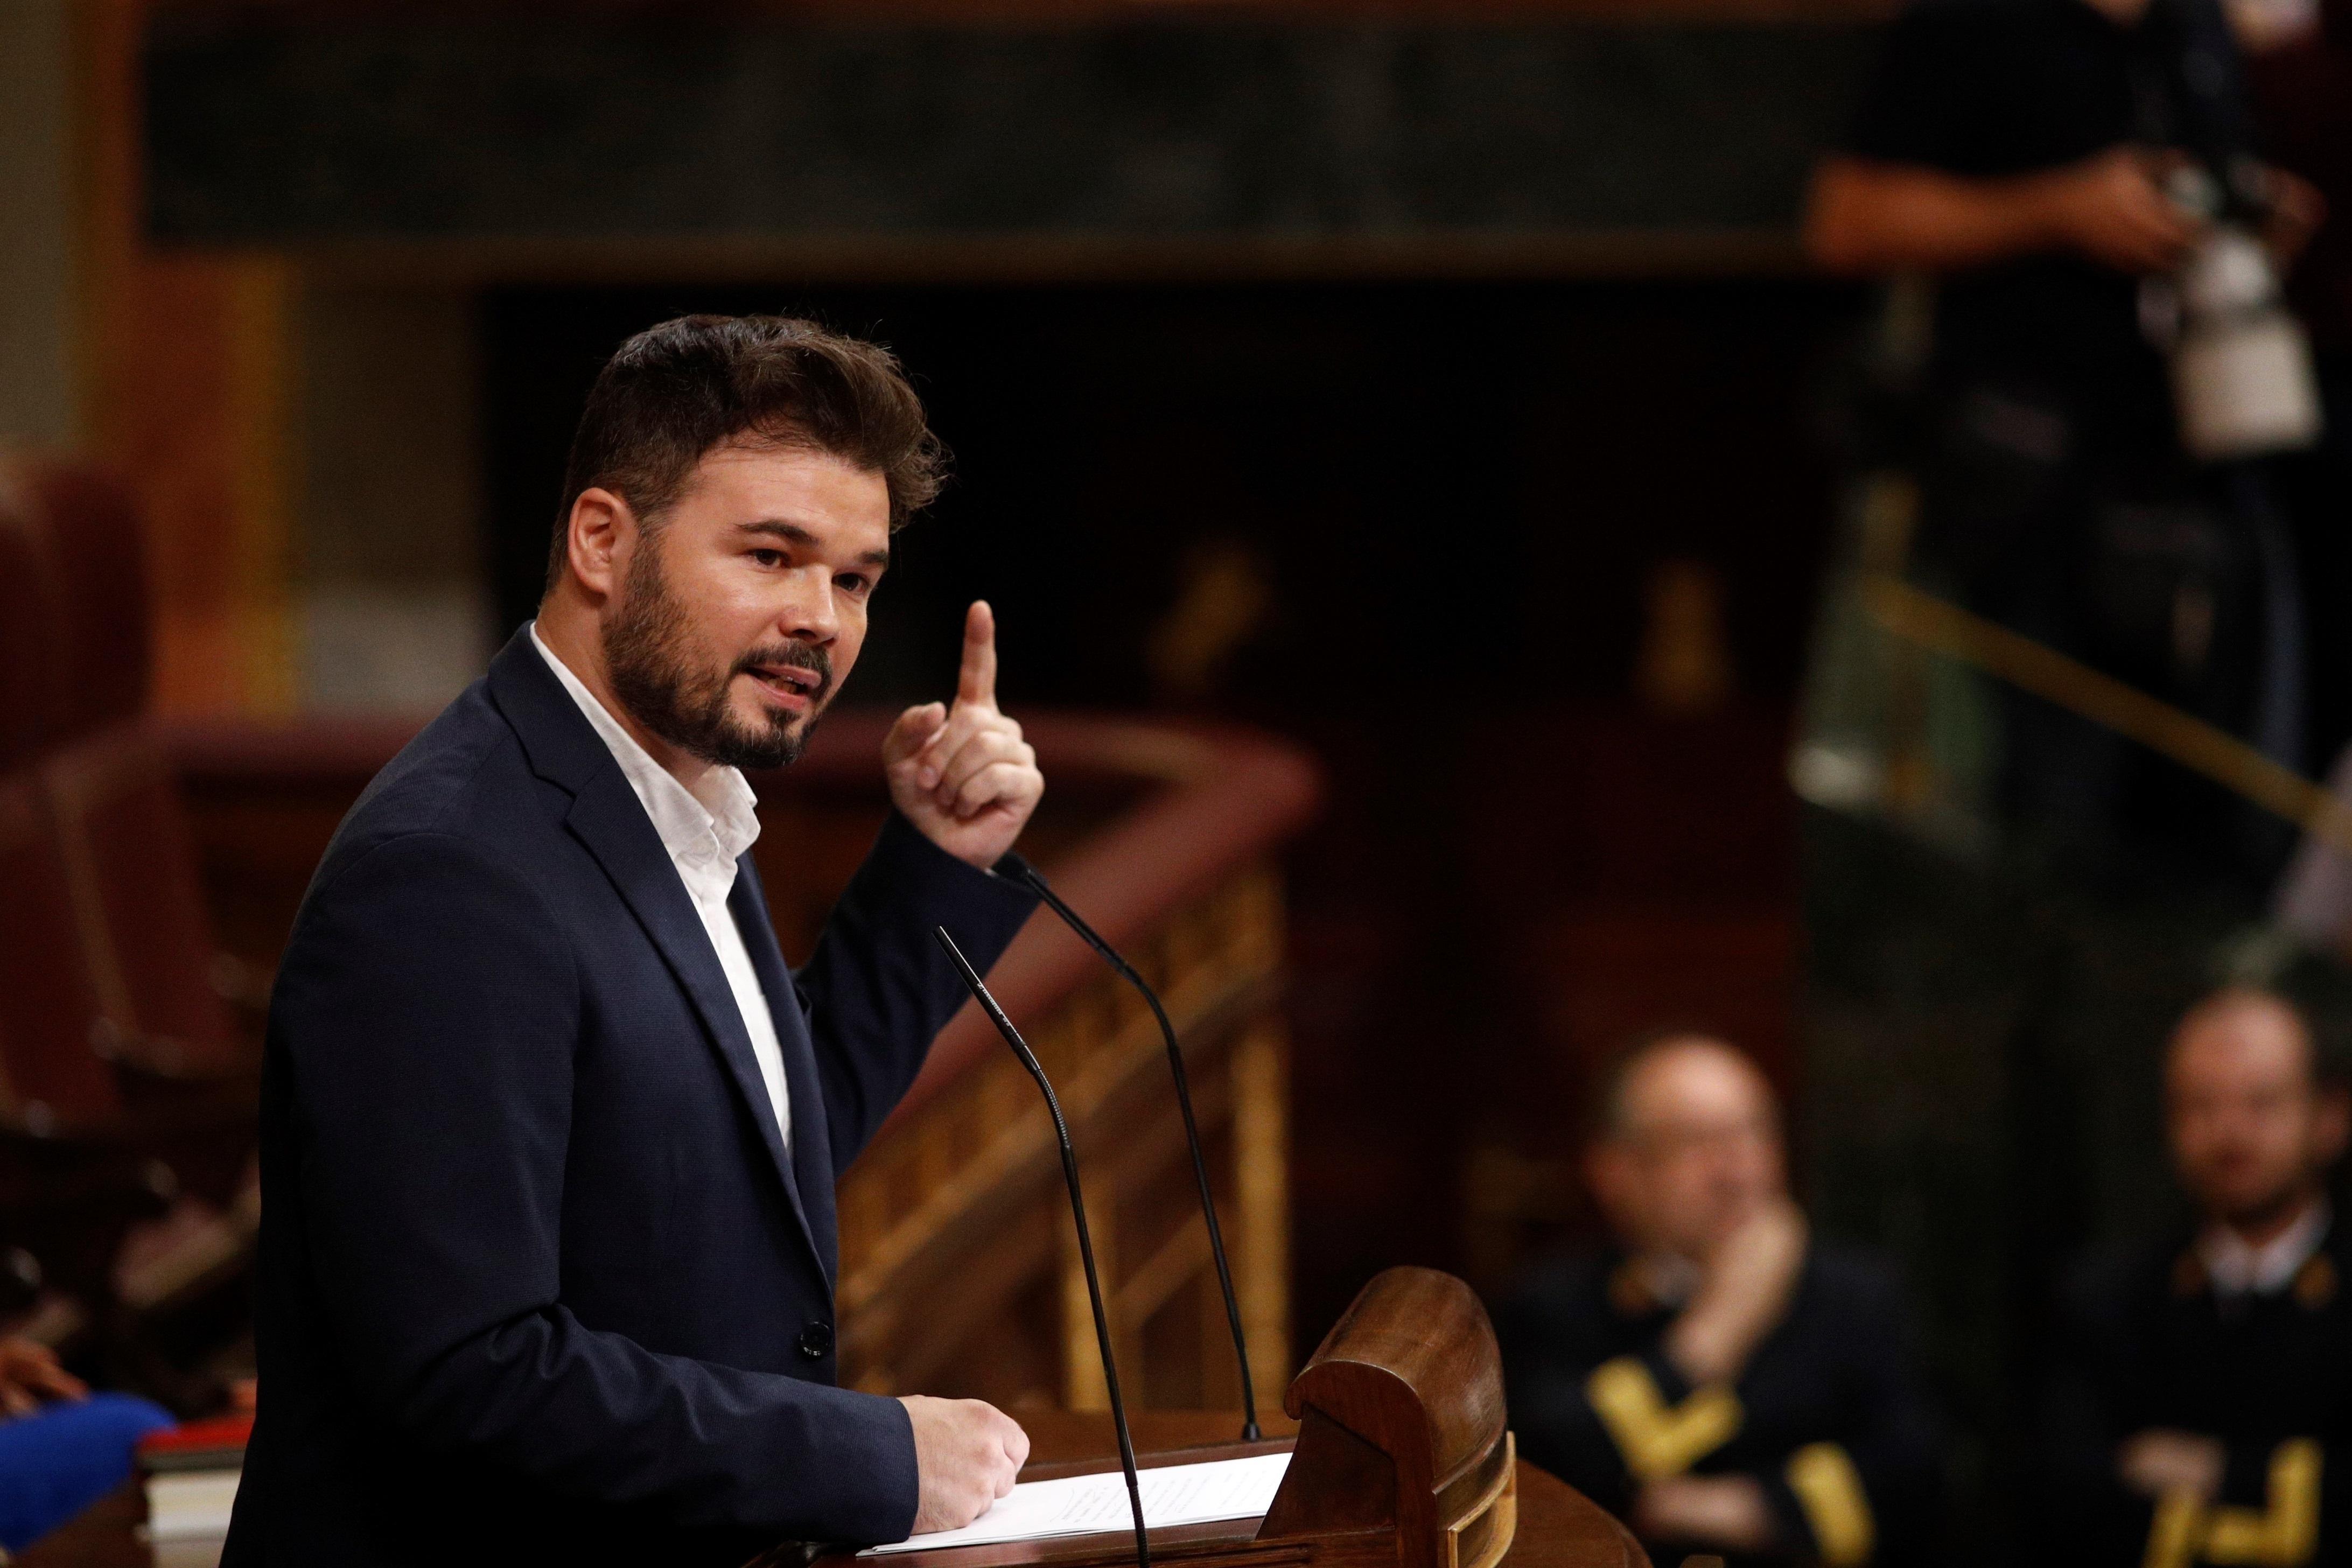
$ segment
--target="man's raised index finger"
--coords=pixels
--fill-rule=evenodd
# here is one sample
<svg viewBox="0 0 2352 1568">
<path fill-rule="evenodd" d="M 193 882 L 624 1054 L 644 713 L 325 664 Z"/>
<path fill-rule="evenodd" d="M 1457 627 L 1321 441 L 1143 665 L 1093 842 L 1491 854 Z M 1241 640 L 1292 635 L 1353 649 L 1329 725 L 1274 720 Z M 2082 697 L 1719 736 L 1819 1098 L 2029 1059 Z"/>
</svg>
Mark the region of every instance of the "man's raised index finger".
<svg viewBox="0 0 2352 1568">
<path fill-rule="evenodd" d="M 994 706 L 997 667 L 992 611 L 985 600 L 974 601 L 968 612 L 959 683 L 959 702 Z"/>
</svg>

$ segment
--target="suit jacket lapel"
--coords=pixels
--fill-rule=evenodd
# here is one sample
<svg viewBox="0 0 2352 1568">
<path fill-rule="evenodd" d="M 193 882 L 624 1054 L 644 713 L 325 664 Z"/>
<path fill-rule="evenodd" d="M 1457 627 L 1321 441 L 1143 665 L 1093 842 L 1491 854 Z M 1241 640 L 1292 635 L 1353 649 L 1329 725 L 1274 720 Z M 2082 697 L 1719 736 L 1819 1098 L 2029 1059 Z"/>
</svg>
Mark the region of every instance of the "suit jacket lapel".
<svg viewBox="0 0 2352 1568">
<path fill-rule="evenodd" d="M 802 1237 L 829 1283 L 831 1247 L 821 1247 L 812 1229 L 734 994 L 673 861 L 617 763 L 530 642 L 526 628 L 494 659 L 490 678 L 493 696 L 518 731 L 537 772 L 574 793 L 566 824 L 595 858 L 688 997 L 783 1187 Z M 788 1076 L 789 1092 L 797 1103 L 801 1087 Z"/>
<path fill-rule="evenodd" d="M 837 1228 L 828 1121 L 807 1020 L 800 1005 L 797 988 L 782 958 L 766 908 L 763 889 L 749 854 L 739 859 L 739 876 L 729 900 L 774 1020 L 787 1081 L 793 1130 L 791 1159 L 803 1214 L 830 1286 L 837 1268 Z"/>
<path fill-rule="evenodd" d="M 740 1012 L 704 927 L 667 852 L 617 764 L 582 789 L 568 817 L 570 826 L 598 859 L 691 1000 L 782 1182 L 802 1236 L 824 1270 L 824 1255 L 813 1233 Z"/>
</svg>

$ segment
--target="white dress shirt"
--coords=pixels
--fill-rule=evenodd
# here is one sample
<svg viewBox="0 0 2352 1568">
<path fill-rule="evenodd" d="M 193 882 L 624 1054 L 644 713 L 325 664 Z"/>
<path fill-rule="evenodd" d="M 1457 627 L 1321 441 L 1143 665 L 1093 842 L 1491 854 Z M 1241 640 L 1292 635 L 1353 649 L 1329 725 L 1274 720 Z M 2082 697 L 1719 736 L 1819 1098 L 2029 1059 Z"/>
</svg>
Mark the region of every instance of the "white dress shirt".
<svg viewBox="0 0 2352 1568">
<path fill-rule="evenodd" d="M 2272 1295 L 2288 1287 L 2325 1240 L 2332 1215 L 2325 1197 L 2310 1205 L 2297 1219 L 2273 1239 L 2260 1247 L 2250 1246 L 2232 1230 L 2223 1226 L 2210 1226 L 2198 1241 L 2199 1255 L 2218 1295 Z"/>
<path fill-rule="evenodd" d="M 655 826 L 695 908 L 733 994 L 786 1150 L 793 1141 L 788 1089 L 771 1008 L 727 900 L 739 873 L 737 860 L 757 838 L 756 796 L 738 769 L 722 765 L 709 770 L 698 791 L 690 791 L 647 752 L 539 637 L 534 621 L 530 633 L 533 645 L 607 746 Z"/>
</svg>

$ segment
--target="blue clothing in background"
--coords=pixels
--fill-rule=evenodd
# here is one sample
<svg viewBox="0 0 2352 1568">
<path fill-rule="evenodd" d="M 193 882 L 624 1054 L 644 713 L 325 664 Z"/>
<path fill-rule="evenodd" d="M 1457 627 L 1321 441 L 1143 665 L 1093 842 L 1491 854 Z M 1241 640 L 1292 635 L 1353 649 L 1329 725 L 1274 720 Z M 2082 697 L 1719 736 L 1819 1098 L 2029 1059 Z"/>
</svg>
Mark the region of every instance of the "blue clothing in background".
<svg viewBox="0 0 2352 1568">
<path fill-rule="evenodd" d="M 51 1405 L 29 1415 L 0 1422 L 0 1549 L 17 1552 L 68 1520 L 124 1480 L 131 1473 L 134 1445 L 145 1434 L 175 1425 L 171 1415 L 149 1402 L 127 1394 L 97 1394 L 82 1401 Z"/>
</svg>

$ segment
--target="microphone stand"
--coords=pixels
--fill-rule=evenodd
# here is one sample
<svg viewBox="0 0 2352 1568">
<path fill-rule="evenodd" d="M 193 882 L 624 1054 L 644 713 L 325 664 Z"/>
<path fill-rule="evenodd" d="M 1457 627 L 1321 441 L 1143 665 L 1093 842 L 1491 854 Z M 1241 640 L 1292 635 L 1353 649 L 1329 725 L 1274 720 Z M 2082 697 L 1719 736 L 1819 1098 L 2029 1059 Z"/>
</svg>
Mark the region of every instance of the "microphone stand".
<svg viewBox="0 0 2352 1568">
<path fill-rule="evenodd" d="M 1145 999 L 1157 1021 L 1162 1037 L 1186 1134 L 1212 1253 L 1237 1359 L 1244 1412 L 1244 1442 L 1262 1438 L 1242 1320 L 1220 1226 L 1189 1086 L 1189 1078 L 1177 1035 L 1160 998 L 1140 974 L 1055 891 L 1033 865 L 1023 868 L 1022 879 L 1060 919 Z"/>
<path fill-rule="evenodd" d="M 1042 1065 L 944 927 L 934 926 L 934 935 L 974 997 L 1035 1082 L 1045 1099 L 1057 1137 L 1085 1272 L 1127 1489 L 1129 1496 L 1139 1568 L 1150 1568 L 1150 1553 L 1133 1446 L 1116 1368 L 1106 1310 L 1086 1215 L 1074 1147 L 1057 1098 Z"/>
</svg>

